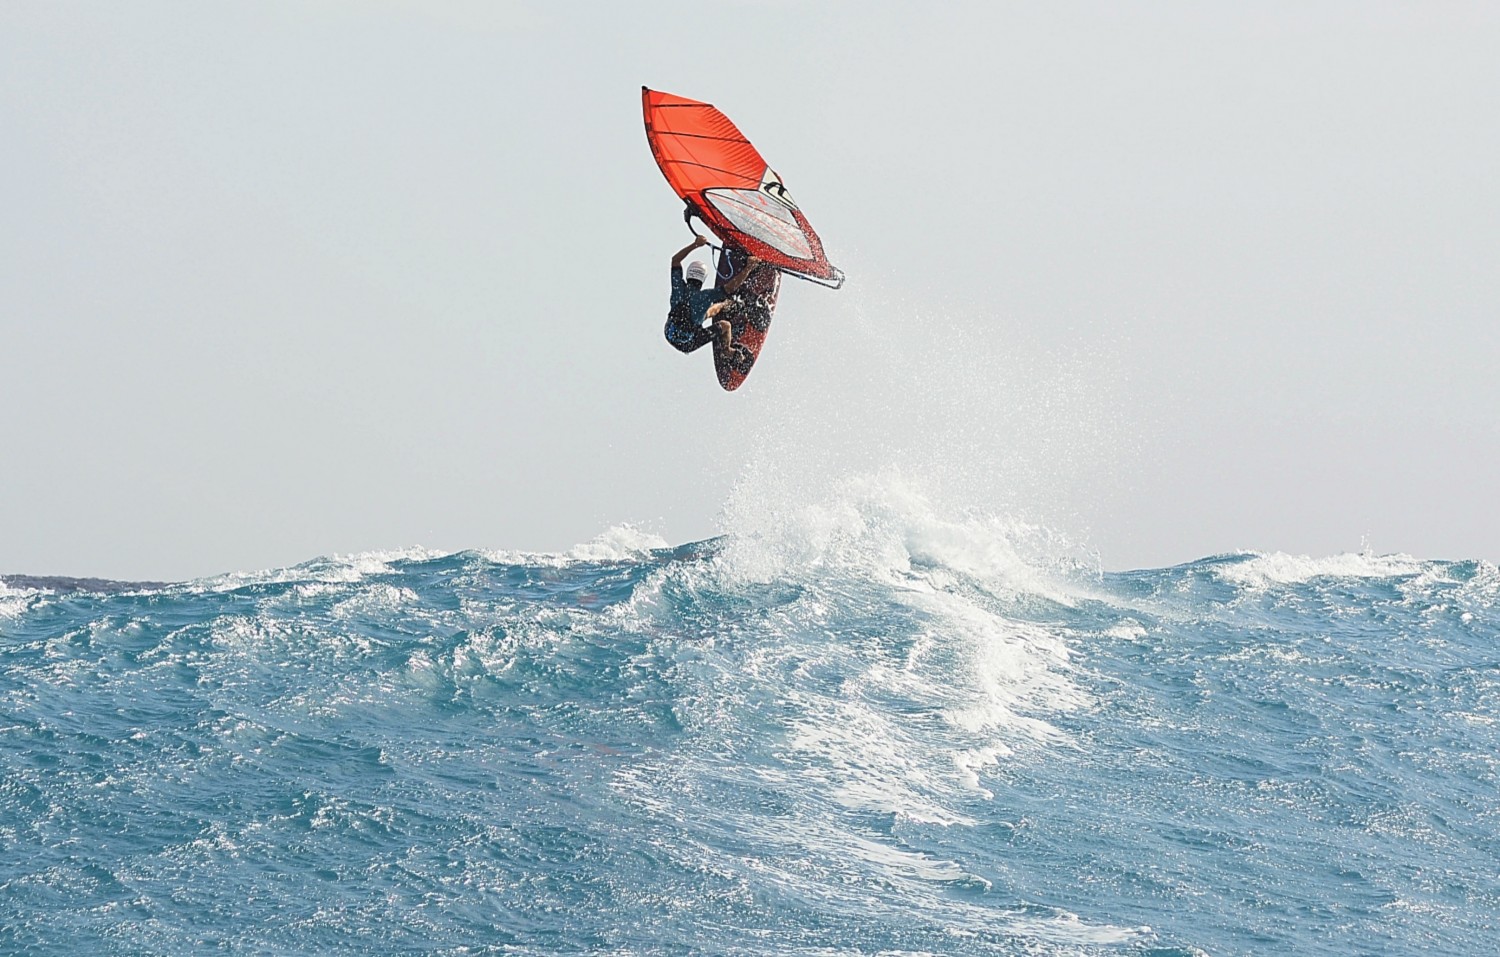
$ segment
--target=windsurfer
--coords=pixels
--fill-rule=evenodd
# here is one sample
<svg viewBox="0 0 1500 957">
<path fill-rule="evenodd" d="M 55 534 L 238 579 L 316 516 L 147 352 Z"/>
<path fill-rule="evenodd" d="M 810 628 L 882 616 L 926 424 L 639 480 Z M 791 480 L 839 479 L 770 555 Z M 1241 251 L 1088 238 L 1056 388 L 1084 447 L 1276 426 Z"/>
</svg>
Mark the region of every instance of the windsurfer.
<svg viewBox="0 0 1500 957">
<path fill-rule="evenodd" d="M 671 299 L 664 334 L 669 343 L 683 353 L 690 353 L 717 338 L 724 349 L 730 349 L 733 343 L 732 326 L 728 318 L 714 319 L 729 303 L 729 299 L 761 263 L 752 257 L 728 280 L 717 288 L 704 289 L 708 271 L 703 262 L 695 260 L 682 269 L 682 261 L 692 252 L 709 242 L 701 236 L 696 236 L 694 241 L 676 253 L 671 260 Z M 711 326 L 704 325 L 713 319 Z"/>
</svg>

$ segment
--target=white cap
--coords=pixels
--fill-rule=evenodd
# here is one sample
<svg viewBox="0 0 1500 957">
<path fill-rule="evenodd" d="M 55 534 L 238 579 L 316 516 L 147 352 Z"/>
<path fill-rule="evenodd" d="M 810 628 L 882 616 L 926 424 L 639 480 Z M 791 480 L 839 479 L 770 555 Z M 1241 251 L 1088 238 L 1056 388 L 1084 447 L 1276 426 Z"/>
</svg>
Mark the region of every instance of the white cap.
<svg viewBox="0 0 1500 957">
<path fill-rule="evenodd" d="M 708 274 L 707 266 L 700 261 L 695 260 L 687 264 L 685 272 L 685 279 L 690 280 L 696 279 L 701 283 L 705 282 Z"/>
</svg>

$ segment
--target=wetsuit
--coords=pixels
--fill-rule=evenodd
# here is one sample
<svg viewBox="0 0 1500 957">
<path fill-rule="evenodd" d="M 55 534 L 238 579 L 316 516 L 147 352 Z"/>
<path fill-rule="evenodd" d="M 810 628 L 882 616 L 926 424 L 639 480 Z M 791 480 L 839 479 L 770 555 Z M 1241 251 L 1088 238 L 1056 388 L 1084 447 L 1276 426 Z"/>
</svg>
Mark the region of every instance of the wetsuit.
<svg viewBox="0 0 1500 957">
<path fill-rule="evenodd" d="M 722 290 L 701 288 L 695 290 L 687 283 L 678 267 L 673 266 L 671 270 L 671 299 L 664 335 L 672 346 L 685 353 L 689 353 L 712 341 L 713 332 L 704 325 L 708 308 L 726 297 Z"/>
</svg>

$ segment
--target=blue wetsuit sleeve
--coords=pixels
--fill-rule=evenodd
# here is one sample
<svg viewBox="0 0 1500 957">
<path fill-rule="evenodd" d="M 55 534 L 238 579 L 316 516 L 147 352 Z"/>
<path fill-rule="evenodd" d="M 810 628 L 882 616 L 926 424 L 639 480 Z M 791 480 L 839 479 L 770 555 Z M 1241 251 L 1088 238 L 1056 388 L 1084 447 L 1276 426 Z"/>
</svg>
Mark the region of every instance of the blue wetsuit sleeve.
<svg viewBox="0 0 1500 957">
<path fill-rule="evenodd" d="M 694 325 L 701 325 L 707 320 L 706 311 L 716 303 L 724 301 L 727 297 L 721 289 L 714 288 L 710 289 L 701 289 L 689 294 L 690 312 Z"/>
<path fill-rule="evenodd" d="M 688 298 L 688 288 L 680 270 L 675 267 L 671 267 L 671 290 L 670 305 L 675 306 Z"/>
</svg>

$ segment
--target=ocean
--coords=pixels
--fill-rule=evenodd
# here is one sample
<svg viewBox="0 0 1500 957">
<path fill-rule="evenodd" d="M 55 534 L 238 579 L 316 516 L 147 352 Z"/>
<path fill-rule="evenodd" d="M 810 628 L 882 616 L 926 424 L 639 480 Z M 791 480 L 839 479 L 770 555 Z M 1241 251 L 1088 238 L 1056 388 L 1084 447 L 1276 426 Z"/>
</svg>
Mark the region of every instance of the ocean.
<svg viewBox="0 0 1500 957">
<path fill-rule="evenodd" d="M 1110 572 L 1041 529 L 972 510 L 945 511 L 901 483 L 872 479 L 709 540 L 676 546 L 627 525 L 563 554 L 403 551 L 318 558 L 293 567 L 157 585 L 10 577 L 0 593 L 0 953 L 45 955 L 770 954 L 1181 955 L 1500 954 L 1500 570 L 1485 561 L 1424 561 L 1403 555 L 1231 553 L 1165 568 Z"/>
</svg>

